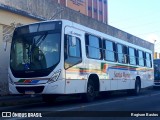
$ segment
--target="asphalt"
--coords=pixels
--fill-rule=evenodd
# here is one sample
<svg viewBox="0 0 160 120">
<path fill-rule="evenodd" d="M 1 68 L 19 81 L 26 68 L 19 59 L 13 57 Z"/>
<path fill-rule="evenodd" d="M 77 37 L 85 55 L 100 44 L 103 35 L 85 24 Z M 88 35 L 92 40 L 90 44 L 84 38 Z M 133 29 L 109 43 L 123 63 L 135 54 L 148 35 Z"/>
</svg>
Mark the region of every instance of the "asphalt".
<svg viewBox="0 0 160 120">
<path fill-rule="evenodd" d="M 40 95 L 6 95 L 4 96 L 0 96 L 0 107 L 4 107 L 11 106 L 20 105 L 27 104 L 33 102 L 31 103 L 42 102 L 42 99 Z"/>
<path fill-rule="evenodd" d="M 19 105 L 23 105 L 33 103 L 39 103 L 43 102 L 42 99 L 41 95 L 36 95 L 38 94 L 34 95 L 25 95 L 21 94 L 23 95 L 6 95 L 0 96 L 0 107 L 14 106 Z M 65 99 L 66 101 L 66 97 L 63 98 L 63 96 L 60 100 L 60 101 Z M 154 88 L 150 87 L 146 89 L 151 90 Z M 160 90 L 160 88 L 157 89 Z"/>
</svg>

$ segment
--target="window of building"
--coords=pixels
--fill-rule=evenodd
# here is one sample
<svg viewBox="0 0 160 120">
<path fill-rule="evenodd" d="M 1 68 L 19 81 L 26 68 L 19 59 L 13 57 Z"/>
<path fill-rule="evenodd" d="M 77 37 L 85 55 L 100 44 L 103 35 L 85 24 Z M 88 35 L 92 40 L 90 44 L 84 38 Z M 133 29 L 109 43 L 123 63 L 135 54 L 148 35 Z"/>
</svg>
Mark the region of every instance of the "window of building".
<svg viewBox="0 0 160 120">
<path fill-rule="evenodd" d="M 148 67 L 152 67 L 152 65 L 151 54 L 147 53 L 145 53 L 146 61 L 146 66 Z"/>
<path fill-rule="evenodd" d="M 104 42 L 104 59 L 108 61 L 116 61 L 115 56 L 116 56 L 115 51 L 115 43 L 111 41 L 105 40 L 104 40 L 103 44 Z"/>
<path fill-rule="evenodd" d="M 129 51 L 128 49 L 129 55 L 129 63 L 132 65 L 136 65 L 136 50 L 133 48 L 129 47 Z"/>
<path fill-rule="evenodd" d="M 99 14 L 102 15 L 102 11 L 99 11 Z"/>
<path fill-rule="evenodd" d="M 65 35 L 65 45 L 64 47 L 65 51 L 64 49 L 65 54 L 64 52 L 65 62 L 65 67 L 66 69 L 73 66 L 74 65 L 75 65 L 81 62 L 82 61 L 81 48 L 81 43 L 79 38 L 73 36 L 67 35 Z"/>
<path fill-rule="evenodd" d="M 138 65 L 143 66 L 144 66 L 144 52 L 140 50 L 138 50 Z"/>
<path fill-rule="evenodd" d="M 92 7 L 90 6 L 88 6 L 88 10 L 92 10 Z"/>
<path fill-rule="evenodd" d="M 94 12 L 97 13 L 97 9 L 95 8 L 94 7 Z"/>
<path fill-rule="evenodd" d="M 108 1 L 104 0 L 104 4 L 107 4 L 107 2 Z"/>
<path fill-rule="evenodd" d="M 102 46 L 101 43 L 101 39 L 98 37 L 91 35 L 86 34 L 86 41 L 85 39 L 86 45 L 86 51 L 87 57 L 95 59 L 102 59 L 102 48 L 101 50 Z"/>
<path fill-rule="evenodd" d="M 117 44 L 117 48 L 118 62 L 121 63 L 125 63 L 126 64 L 128 60 L 127 59 L 127 47 L 123 45 L 119 44 Z"/>
</svg>

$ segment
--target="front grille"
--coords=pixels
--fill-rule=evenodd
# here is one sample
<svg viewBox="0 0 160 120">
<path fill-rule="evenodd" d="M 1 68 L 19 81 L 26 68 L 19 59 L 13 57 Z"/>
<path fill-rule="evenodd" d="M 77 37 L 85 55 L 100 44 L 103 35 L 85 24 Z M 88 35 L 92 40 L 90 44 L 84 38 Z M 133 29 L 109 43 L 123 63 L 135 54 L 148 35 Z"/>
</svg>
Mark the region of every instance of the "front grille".
<svg viewBox="0 0 160 120">
<path fill-rule="evenodd" d="M 160 85 L 160 83 L 155 83 L 155 85 Z"/>
<path fill-rule="evenodd" d="M 36 86 L 32 87 L 16 87 L 17 91 L 20 93 L 25 93 L 27 91 L 34 91 L 36 93 L 41 93 L 43 91 L 44 87 L 45 86 Z"/>
</svg>

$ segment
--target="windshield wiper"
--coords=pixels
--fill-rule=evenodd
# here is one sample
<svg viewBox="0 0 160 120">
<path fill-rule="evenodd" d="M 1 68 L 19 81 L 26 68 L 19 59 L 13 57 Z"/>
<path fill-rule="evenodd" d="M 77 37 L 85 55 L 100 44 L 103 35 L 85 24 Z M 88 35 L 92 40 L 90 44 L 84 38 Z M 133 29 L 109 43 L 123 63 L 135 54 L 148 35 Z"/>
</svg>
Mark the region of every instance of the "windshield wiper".
<svg viewBox="0 0 160 120">
<path fill-rule="evenodd" d="M 39 46 L 45 39 L 48 34 L 47 33 L 41 36 L 40 37 L 35 44 L 37 46 Z"/>
<path fill-rule="evenodd" d="M 42 40 L 43 42 L 48 34 L 47 33 L 42 35 L 36 40 L 37 39 L 33 38 L 33 42 L 31 46 L 31 51 L 37 46 L 39 46 L 42 42 Z"/>
</svg>

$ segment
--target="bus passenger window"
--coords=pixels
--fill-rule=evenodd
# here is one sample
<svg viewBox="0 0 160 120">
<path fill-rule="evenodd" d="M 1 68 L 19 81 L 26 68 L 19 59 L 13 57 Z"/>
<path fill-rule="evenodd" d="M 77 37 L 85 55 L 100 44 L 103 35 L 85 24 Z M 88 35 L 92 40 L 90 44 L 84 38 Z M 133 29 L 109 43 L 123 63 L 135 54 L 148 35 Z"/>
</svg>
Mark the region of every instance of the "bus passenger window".
<svg viewBox="0 0 160 120">
<path fill-rule="evenodd" d="M 65 69 L 66 69 L 75 65 L 81 62 L 82 61 L 81 48 L 81 43 L 79 38 L 68 35 L 65 35 L 65 44 L 64 48 L 65 64 Z"/>
<path fill-rule="evenodd" d="M 144 52 L 140 50 L 138 50 L 138 60 L 139 66 L 144 66 Z"/>
<path fill-rule="evenodd" d="M 128 61 L 127 48 L 126 46 L 119 44 L 117 44 L 117 48 L 118 62 L 121 63 L 125 63 L 125 65 Z"/>
<path fill-rule="evenodd" d="M 146 66 L 148 67 L 152 67 L 151 54 L 147 53 L 145 53 L 146 61 Z"/>
<path fill-rule="evenodd" d="M 111 41 L 105 40 L 104 41 L 104 59 L 108 61 L 113 61 L 113 63 L 116 59 L 115 58 L 116 55 L 115 50 L 115 43 Z"/>
<path fill-rule="evenodd" d="M 86 40 L 85 38 L 86 46 L 86 54 L 88 58 L 97 59 L 102 59 L 102 50 L 101 39 L 95 36 L 86 34 Z"/>
<path fill-rule="evenodd" d="M 136 50 L 133 48 L 129 47 L 128 52 L 129 50 L 129 63 L 132 65 L 136 65 Z"/>
</svg>

